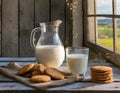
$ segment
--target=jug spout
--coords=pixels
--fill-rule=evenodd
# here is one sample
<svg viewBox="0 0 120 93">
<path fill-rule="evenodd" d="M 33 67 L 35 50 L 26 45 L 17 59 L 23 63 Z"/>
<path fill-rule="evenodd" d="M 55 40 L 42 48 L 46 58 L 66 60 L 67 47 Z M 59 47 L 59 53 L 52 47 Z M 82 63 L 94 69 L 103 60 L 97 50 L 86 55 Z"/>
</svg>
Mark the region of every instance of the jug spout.
<svg viewBox="0 0 120 93">
<path fill-rule="evenodd" d="M 56 20 L 52 22 L 54 24 L 52 25 L 59 26 L 62 22 L 62 20 Z"/>
<path fill-rule="evenodd" d="M 40 26 L 48 25 L 53 26 L 59 26 L 62 22 L 62 20 L 57 20 L 53 21 L 44 23 L 40 23 Z"/>
</svg>

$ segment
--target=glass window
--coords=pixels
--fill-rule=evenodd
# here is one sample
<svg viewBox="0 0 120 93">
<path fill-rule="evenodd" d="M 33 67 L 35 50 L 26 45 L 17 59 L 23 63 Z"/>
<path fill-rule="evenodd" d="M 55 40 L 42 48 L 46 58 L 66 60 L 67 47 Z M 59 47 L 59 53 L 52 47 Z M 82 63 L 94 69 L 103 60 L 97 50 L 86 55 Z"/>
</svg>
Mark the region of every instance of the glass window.
<svg viewBox="0 0 120 93">
<path fill-rule="evenodd" d="M 96 0 L 96 13 L 99 14 L 112 14 L 112 0 Z"/>
<path fill-rule="evenodd" d="M 117 15 L 120 15 L 120 0 L 116 0 L 116 7 Z"/>
<path fill-rule="evenodd" d="M 85 0 L 87 7 L 86 9 L 86 5 L 84 9 L 85 24 L 84 26 L 85 34 L 86 35 L 84 41 L 85 39 L 85 45 L 95 52 L 99 54 L 102 54 L 103 57 L 115 63 L 120 65 L 120 0 Z"/>
<path fill-rule="evenodd" d="M 112 18 L 98 17 L 97 18 L 97 31 L 96 29 L 97 33 L 97 44 L 105 47 L 109 49 L 113 50 L 113 25 Z"/>
</svg>

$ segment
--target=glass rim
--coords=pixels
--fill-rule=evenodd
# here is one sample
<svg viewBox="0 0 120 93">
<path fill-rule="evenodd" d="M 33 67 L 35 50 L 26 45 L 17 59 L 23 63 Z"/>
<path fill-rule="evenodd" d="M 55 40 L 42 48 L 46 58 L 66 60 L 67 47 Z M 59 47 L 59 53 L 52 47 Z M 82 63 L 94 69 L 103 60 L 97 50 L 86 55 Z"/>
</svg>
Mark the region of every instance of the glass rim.
<svg viewBox="0 0 120 93">
<path fill-rule="evenodd" d="M 89 48 L 87 47 L 66 47 L 66 49 L 78 49 L 89 50 Z"/>
</svg>

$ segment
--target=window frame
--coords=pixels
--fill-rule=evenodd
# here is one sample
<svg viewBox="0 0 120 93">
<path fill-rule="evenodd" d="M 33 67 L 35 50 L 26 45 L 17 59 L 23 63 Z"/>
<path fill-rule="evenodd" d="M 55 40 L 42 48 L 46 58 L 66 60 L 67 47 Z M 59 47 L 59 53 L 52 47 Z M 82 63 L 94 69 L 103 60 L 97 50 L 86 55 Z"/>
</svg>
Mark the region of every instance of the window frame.
<svg viewBox="0 0 120 93">
<path fill-rule="evenodd" d="M 103 58 L 108 60 L 113 63 L 119 66 L 120 66 L 120 53 L 119 55 L 116 51 L 116 41 L 117 43 L 116 34 L 117 36 L 116 31 L 116 26 L 115 28 L 116 24 L 116 19 L 114 18 L 120 18 L 120 15 L 115 15 L 115 10 L 114 5 L 115 7 L 115 1 L 117 0 L 113 1 L 115 0 L 112 0 L 113 7 L 112 8 L 113 14 L 109 15 L 101 14 L 96 14 L 95 11 L 96 11 L 95 8 L 96 10 L 95 5 L 95 0 L 83 0 L 83 5 L 84 17 L 83 15 L 84 19 L 84 44 L 85 46 L 90 48 L 90 50 L 91 50 L 97 54 L 100 54 Z M 114 29 L 113 34 L 113 39 L 114 37 L 113 42 L 113 46 L 114 44 L 113 49 L 115 51 L 110 51 L 109 49 L 105 48 L 102 46 L 98 45 L 95 43 L 97 39 L 96 40 L 97 35 L 96 37 L 96 30 L 95 32 L 96 28 L 94 21 L 95 23 L 96 21 L 96 17 L 105 17 L 112 18 L 113 24 L 113 31 Z M 89 32 L 88 34 L 89 26 L 88 21 L 91 21 L 87 19 L 89 18 L 87 17 L 94 17 L 94 19 L 92 21 L 94 25 L 95 27 L 90 26 L 92 27 L 90 29 L 95 31 L 92 31 L 92 36 L 90 37 L 94 37 L 94 40 L 91 40 L 94 42 L 90 42 L 88 39 L 88 36 Z M 87 14 L 90 12 L 94 12 L 95 13 L 92 13 L 96 15 L 91 15 Z M 92 5 L 88 7 L 88 4 Z M 93 10 L 90 10 L 91 9 Z"/>
</svg>

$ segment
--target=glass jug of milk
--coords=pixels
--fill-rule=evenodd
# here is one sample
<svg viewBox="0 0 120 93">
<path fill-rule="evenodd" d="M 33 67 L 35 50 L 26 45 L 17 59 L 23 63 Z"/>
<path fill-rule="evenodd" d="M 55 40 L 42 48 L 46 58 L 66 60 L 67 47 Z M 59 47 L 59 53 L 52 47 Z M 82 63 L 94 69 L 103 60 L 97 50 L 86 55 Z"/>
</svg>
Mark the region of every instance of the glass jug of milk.
<svg viewBox="0 0 120 93">
<path fill-rule="evenodd" d="M 34 28 L 31 33 L 30 39 L 30 43 L 31 45 L 35 50 L 35 56 L 38 62 L 38 63 L 42 63 L 50 67 L 54 67 L 56 68 L 60 67 L 63 62 L 65 55 L 64 47 L 60 39 L 58 33 L 59 29 L 59 25 L 63 22 L 61 20 L 57 20 L 55 21 L 43 23 L 40 23 L 40 27 Z M 37 31 L 41 31 L 41 34 L 39 39 L 38 40 L 36 44 L 35 43 L 36 40 L 35 35 Z"/>
</svg>

